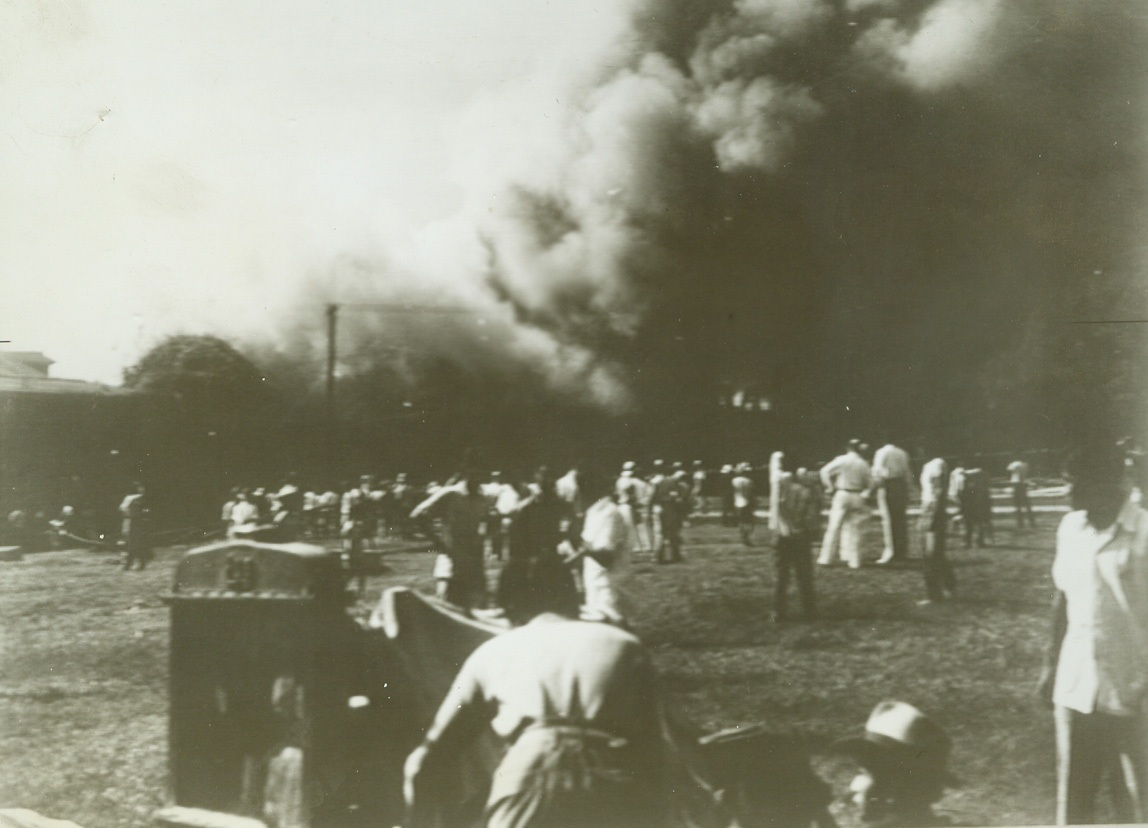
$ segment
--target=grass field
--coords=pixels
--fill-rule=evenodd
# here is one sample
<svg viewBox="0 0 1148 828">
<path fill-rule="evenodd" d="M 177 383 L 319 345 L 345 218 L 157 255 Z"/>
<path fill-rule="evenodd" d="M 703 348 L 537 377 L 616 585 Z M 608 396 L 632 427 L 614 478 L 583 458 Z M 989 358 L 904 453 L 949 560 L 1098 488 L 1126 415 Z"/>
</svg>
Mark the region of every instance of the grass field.
<svg viewBox="0 0 1148 828">
<path fill-rule="evenodd" d="M 942 801 L 942 810 L 964 824 L 1044 824 L 1053 820 L 1053 747 L 1051 715 L 1034 704 L 1031 697 L 1047 627 L 1054 515 L 1045 514 L 1041 528 L 1021 533 L 1001 518 L 993 549 L 952 552 L 959 582 L 959 600 L 947 605 L 918 607 L 924 588 L 916 560 L 902 569 L 817 569 L 821 619 L 814 623 L 771 624 L 773 571 L 771 549 L 738 544 L 735 531 L 710 524 L 686 530 L 686 562 L 672 567 L 640 563 L 635 574 L 636 630 L 652 647 L 671 701 L 706 729 L 758 722 L 806 733 L 819 771 L 840 790 L 848 769 L 823 754 L 829 741 L 860 730 L 871 708 L 881 699 L 898 698 L 922 707 L 946 725 L 954 738 L 953 770 L 965 783 Z M 144 825 L 165 800 L 168 612 L 158 596 L 167 589 L 181 548 L 169 548 L 144 572 L 122 573 L 110 555 L 76 550 L 30 555 L 21 562 L 0 565 L 0 807 L 29 807 L 92 828 Z M 407 550 L 388 555 L 390 574 L 372 579 L 370 598 L 394 583 L 430 589 L 430 555 Z M 879 523 L 872 521 L 866 539 L 871 559 L 879 549 Z"/>
</svg>

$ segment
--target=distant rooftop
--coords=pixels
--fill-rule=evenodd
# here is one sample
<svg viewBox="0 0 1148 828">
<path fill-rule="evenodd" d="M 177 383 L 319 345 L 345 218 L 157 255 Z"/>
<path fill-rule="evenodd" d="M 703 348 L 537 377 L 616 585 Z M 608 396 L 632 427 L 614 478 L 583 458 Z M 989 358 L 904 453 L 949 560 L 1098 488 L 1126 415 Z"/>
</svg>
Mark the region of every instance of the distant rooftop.
<svg viewBox="0 0 1148 828">
<path fill-rule="evenodd" d="M 26 351 L 0 351 L 0 377 L 39 377 L 43 378 L 49 376 L 49 367 L 55 362 L 40 352 Z"/>
<path fill-rule="evenodd" d="M 82 380 L 49 377 L 49 369 L 54 361 L 40 352 L 26 351 L 0 351 L 0 393 L 124 395 L 134 393 L 125 389 Z"/>
</svg>

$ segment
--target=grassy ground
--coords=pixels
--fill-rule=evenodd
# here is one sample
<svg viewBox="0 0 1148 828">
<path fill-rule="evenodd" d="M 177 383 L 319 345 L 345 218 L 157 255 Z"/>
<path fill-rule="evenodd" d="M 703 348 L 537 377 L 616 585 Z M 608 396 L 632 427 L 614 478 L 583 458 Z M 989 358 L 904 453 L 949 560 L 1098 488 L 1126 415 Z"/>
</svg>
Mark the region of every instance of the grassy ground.
<svg viewBox="0 0 1148 828">
<path fill-rule="evenodd" d="M 709 524 L 686 530 L 686 563 L 663 567 L 641 562 L 634 577 L 637 631 L 651 645 L 671 699 L 699 724 L 712 729 L 760 721 L 807 733 L 820 772 L 839 786 L 847 781 L 847 768 L 823 755 L 829 741 L 860 730 L 871 708 L 881 699 L 896 698 L 914 703 L 943 721 L 955 740 L 953 768 L 965 785 L 947 795 L 942 808 L 964 823 L 1004 824 L 1048 823 L 1053 817 L 1053 751 L 1051 715 L 1033 705 L 1030 695 L 1046 634 L 1054 515 L 1034 532 L 1000 528 L 993 549 L 954 552 L 960 599 L 949 605 L 917 607 L 924 590 L 919 568 L 817 569 L 821 621 L 777 626 L 770 622 L 774 562 L 769 548 L 741 546 L 733 530 Z M 31 808 L 93 828 L 144 825 L 165 799 L 168 614 L 158 595 L 168 588 L 180 548 L 163 549 L 148 571 L 123 573 L 108 554 L 79 551 L 41 553 L 0 567 L 0 806 Z M 430 555 L 407 550 L 389 555 L 390 574 L 372 579 L 369 599 L 394 583 L 429 589 Z M 879 525 L 874 520 L 866 540 L 871 559 L 879 549 Z"/>
</svg>

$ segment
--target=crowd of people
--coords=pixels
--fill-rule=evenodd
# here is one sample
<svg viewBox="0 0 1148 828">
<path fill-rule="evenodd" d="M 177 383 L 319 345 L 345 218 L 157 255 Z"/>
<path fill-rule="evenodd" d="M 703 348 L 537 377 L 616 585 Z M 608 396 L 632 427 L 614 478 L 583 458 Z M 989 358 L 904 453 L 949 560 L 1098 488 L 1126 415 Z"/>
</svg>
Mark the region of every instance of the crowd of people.
<svg viewBox="0 0 1148 828">
<path fill-rule="evenodd" d="M 862 529 L 875 510 L 881 517 L 884 545 L 877 566 L 897 565 L 910 557 L 909 505 L 919 491 L 919 535 L 927 604 L 951 599 L 956 593 L 955 577 L 945 551 L 953 528 L 968 547 L 992 543 L 992 505 L 987 472 L 977 463 L 953 463 L 939 456 L 925 461 L 915 476 L 908 452 L 889 441 L 872 453 L 865 443 L 853 439 L 842 454 L 816 469 L 801 464 L 792 452 L 775 452 L 765 469 L 744 462 L 708 470 L 703 463 L 655 460 L 645 468 L 629 460 L 615 474 L 571 468 L 558 477 L 545 467 L 526 477 L 467 468 L 446 481 L 415 485 L 405 472 L 386 480 L 364 474 L 356 483 L 322 489 L 303 487 L 294 474 L 271 488 L 233 489 L 221 512 L 221 531 L 229 537 L 323 541 L 341 539 L 348 567 L 361 593 L 366 588 L 366 557 L 390 537 L 424 541 L 439 550 L 432 569 L 438 596 L 470 610 L 488 604 L 484 559 L 517 561 L 546 548 L 573 566 L 587 615 L 625 623 L 625 580 L 634 559 L 669 565 L 683 560 L 682 530 L 691 520 L 710 515 L 710 504 L 717 502 L 722 523 L 737 528 L 741 542 L 752 547 L 762 507 L 766 507 L 769 544 L 776 550 L 774 620 L 787 621 L 789 583 L 795 580 L 804 619 L 816 617 L 813 565 L 862 567 Z M 1028 463 L 1017 459 L 1007 469 L 1018 526 L 1034 526 Z"/>
</svg>

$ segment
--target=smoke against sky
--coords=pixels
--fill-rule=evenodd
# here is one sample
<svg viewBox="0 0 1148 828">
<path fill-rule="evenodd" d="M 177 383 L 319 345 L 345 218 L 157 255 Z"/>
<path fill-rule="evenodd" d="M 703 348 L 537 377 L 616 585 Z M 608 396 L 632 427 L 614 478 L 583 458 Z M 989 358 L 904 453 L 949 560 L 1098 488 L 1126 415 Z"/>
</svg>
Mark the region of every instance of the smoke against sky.
<svg viewBox="0 0 1148 828">
<path fill-rule="evenodd" d="M 290 4 L 276 9 L 242 3 L 152 8 L 55 0 L 30 11 L 9 7 L 0 77 L 0 104 L 10 149 L 0 156 L 0 267 L 20 300 L 0 318 L 8 338 L 59 358 L 59 373 L 110 379 L 164 332 L 204 330 L 289 348 L 301 338 L 321 348 L 324 301 L 451 303 L 474 311 L 466 320 L 353 318 L 345 336 L 372 343 L 385 323 L 393 343 L 481 369 L 507 360 L 527 367 L 558 391 L 612 407 L 709 393 L 719 383 L 748 384 L 816 406 L 875 405 L 921 413 L 945 384 L 975 380 L 975 368 L 994 359 L 1002 376 L 1043 371 L 1040 340 L 1081 279 L 1122 280 L 1121 301 L 1140 308 L 1144 269 L 1146 20 L 1137 5 L 1115 0 L 742 0 L 540 5 L 514 0 L 489 3 Z M 1080 307 L 1074 313 L 1107 314 L 1112 307 Z"/>
</svg>

